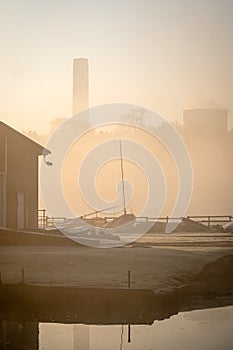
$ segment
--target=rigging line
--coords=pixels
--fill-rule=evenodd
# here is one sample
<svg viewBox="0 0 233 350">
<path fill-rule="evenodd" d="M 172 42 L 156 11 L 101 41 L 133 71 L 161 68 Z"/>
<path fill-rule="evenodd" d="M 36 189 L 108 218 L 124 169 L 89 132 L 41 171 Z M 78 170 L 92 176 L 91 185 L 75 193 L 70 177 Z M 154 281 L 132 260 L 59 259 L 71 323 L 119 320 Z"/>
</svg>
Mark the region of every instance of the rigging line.
<svg viewBox="0 0 233 350">
<path fill-rule="evenodd" d="M 124 214 L 126 214 L 126 206 L 125 193 L 124 178 L 123 160 L 122 155 L 122 147 L 121 140 L 119 140 L 120 152 L 121 169 L 121 173 L 122 185 L 123 201 L 124 209 Z"/>
</svg>

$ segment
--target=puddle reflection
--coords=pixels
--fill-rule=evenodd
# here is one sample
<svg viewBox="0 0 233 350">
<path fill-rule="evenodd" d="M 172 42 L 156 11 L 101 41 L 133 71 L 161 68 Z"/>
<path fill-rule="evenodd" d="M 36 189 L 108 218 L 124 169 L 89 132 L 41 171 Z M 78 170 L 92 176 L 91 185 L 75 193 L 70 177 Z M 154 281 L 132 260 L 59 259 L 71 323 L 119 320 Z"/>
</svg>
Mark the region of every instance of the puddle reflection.
<svg viewBox="0 0 233 350">
<path fill-rule="evenodd" d="M 113 350 L 117 349 L 124 350 L 148 350 L 152 349 L 171 350 L 185 349 L 194 350 L 200 349 L 211 350 L 232 350 L 233 338 L 232 326 L 233 322 L 233 306 L 229 306 L 222 308 L 210 309 L 187 312 L 183 312 L 168 319 L 161 321 L 156 321 L 151 325 L 107 325 L 92 325 L 49 323 L 27 322 L 23 323 L 12 321 L 2 321 L 0 329 L 0 348 L 3 350 L 32 350 L 34 349 L 41 350 Z M 130 331 L 130 340 L 129 337 L 129 329 Z"/>
<path fill-rule="evenodd" d="M 202 349 L 209 350 L 231 350 L 233 342 L 232 326 L 233 322 L 233 306 L 211 309 L 197 310 L 186 312 L 178 312 L 191 307 L 195 308 L 193 302 L 195 295 L 190 294 L 187 288 L 179 289 L 174 292 L 163 294 L 155 294 L 149 290 L 136 290 L 130 289 L 120 290 L 81 289 L 53 287 L 38 287 L 21 284 L 16 286 L 15 285 L 1 286 L 0 321 L 0 350 L 112 350 L 116 349 L 135 350 L 176 350 L 181 349 L 198 350 Z M 204 304 L 204 299 L 198 294 L 200 303 Z M 216 294 L 212 302 L 217 303 Z"/>
<path fill-rule="evenodd" d="M 129 327 L 126 325 L 78 325 L 71 324 L 39 323 L 38 350 L 63 350 L 67 349 L 74 350 L 105 350 L 125 349 L 144 350 L 157 349 L 168 350 L 172 349 L 176 350 L 184 349 L 195 350 L 199 349 L 212 350 L 228 350 L 232 349 L 233 339 L 232 327 L 233 321 L 233 306 L 219 308 L 193 311 L 189 312 L 182 312 L 168 319 L 161 321 L 156 321 L 151 325 L 134 325 L 130 327 L 131 338 L 129 343 Z M 32 349 L 31 346 L 26 349 Z"/>
</svg>

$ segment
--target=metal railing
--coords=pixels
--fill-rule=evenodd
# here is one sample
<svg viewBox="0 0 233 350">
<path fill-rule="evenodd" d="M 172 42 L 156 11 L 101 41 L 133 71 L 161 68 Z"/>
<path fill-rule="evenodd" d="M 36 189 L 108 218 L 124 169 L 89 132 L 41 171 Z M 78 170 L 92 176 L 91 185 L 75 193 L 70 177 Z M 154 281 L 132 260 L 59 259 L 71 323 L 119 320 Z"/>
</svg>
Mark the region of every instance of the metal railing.
<svg viewBox="0 0 233 350">
<path fill-rule="evenodd" d="M 167 224 L 168 222 L 175 221 L 179 221 L 183 219 L 189 219 L 196 222 L 204 225 L 210 228 L 218 226 L 222 226 L 226 223 L 233 221 L 233 215 L 199 215 L 190 216 L 190 215 L 183 218 L 171 217 L 165 216 L 167 217 L 161 217 L 157 218 L 155 217 L 136 217 L 136 222 L 154 222 L 154 223 L 158 222 Z M 38 210 L 38 228 L 42 230 L 51 229 L 56 228 L 57 225 L 62 225 L 72 220 L 72 219 L 64 217 L 48 217 L 46 211 L 47 210 Z M 85 217 L 87 216 L 82 216 L 83 220 L 91 225 L 96 226 L 102 227 L 107 223 L 115 219 L 118 216 L 113 216 L 111 215 L 102 217 L 100 212 L 100 214 L 94 214 L 96 215 Z"/>
<path fill-rule="evenodd" d="M 209 227 L 216 226 L 221 226 L 225 224 L 226 223 L 233 221 L 233 216 L 231 215 L 211 215 L 205 216 L 202 215 L 198 216 L 187 216 L 187 218 L 193 220 L 197 222 L 205 225 Z"/>
</svg>

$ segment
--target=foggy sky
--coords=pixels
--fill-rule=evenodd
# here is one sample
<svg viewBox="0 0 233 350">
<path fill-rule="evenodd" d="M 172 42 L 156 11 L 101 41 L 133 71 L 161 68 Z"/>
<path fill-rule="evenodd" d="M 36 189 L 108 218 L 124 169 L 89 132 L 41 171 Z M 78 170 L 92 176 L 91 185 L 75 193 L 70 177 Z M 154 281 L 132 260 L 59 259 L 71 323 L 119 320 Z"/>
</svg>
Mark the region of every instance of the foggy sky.
<svg viewBox="0 0 233 350">
<path fill-rule="evenodd" d="M 19 130 L 28 129 L 46 132 L 51 119 L 69 117 L 72 112 L 72 61 L 74 57 L 85 57 L 89 59 L 90 75 L 90 105 L 114 102 L 124 102 L 138 104 L 155 110 L 171 120 L 182 118 L 182 110 L 189 108 L 228 108 L 232 128 L 233 122 L 233 23 L 232 19 L 233 5 L 232 0 L 182 0 L 166 1 L 158 0 L 138 1 L 134 0 L 118 1 L 75 1 L 55 0 L 45 1 L 13 0 L 0 2 L 0 40 L 1 44 L 0 89 L 1 102 L 0 107 L 0 119 Z"/>
</svg>

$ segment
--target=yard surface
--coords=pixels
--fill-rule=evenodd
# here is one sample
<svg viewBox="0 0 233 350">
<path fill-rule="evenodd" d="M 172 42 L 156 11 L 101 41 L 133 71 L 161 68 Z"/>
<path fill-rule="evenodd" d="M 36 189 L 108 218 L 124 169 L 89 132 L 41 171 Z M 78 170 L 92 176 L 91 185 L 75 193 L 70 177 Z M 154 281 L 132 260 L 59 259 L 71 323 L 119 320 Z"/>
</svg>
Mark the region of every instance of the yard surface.
<svg viewBox="0 0 233 350">
<path fill-rule="evenodd" d="M 2 283 L 16 283 L 22 281 L 22 267 L 24 270 L 25 278 L 25 282 L 29 284 L 86 287 L 109 288 L 127 288 L 127 278 L 128 270 L 131 270 L 131 288 L 146 288 L 151 289 L 155 292 L 164 292 L 172 290 L 180 286 L 190 283 L 201 271 L 205 266 L 223 256 L 233 254 L 232 247 L 223 246 L 225 247 L 214 246 L 210 247 L 193 245 L 193 247 L 180 246 L 168 247 L 157 246 L 146 247 L 136 246 L 107 249 L 102 249 L 82 247 L 77 247 L 15 246 L 0 246 L 0 267 Z"/>
</svg>

